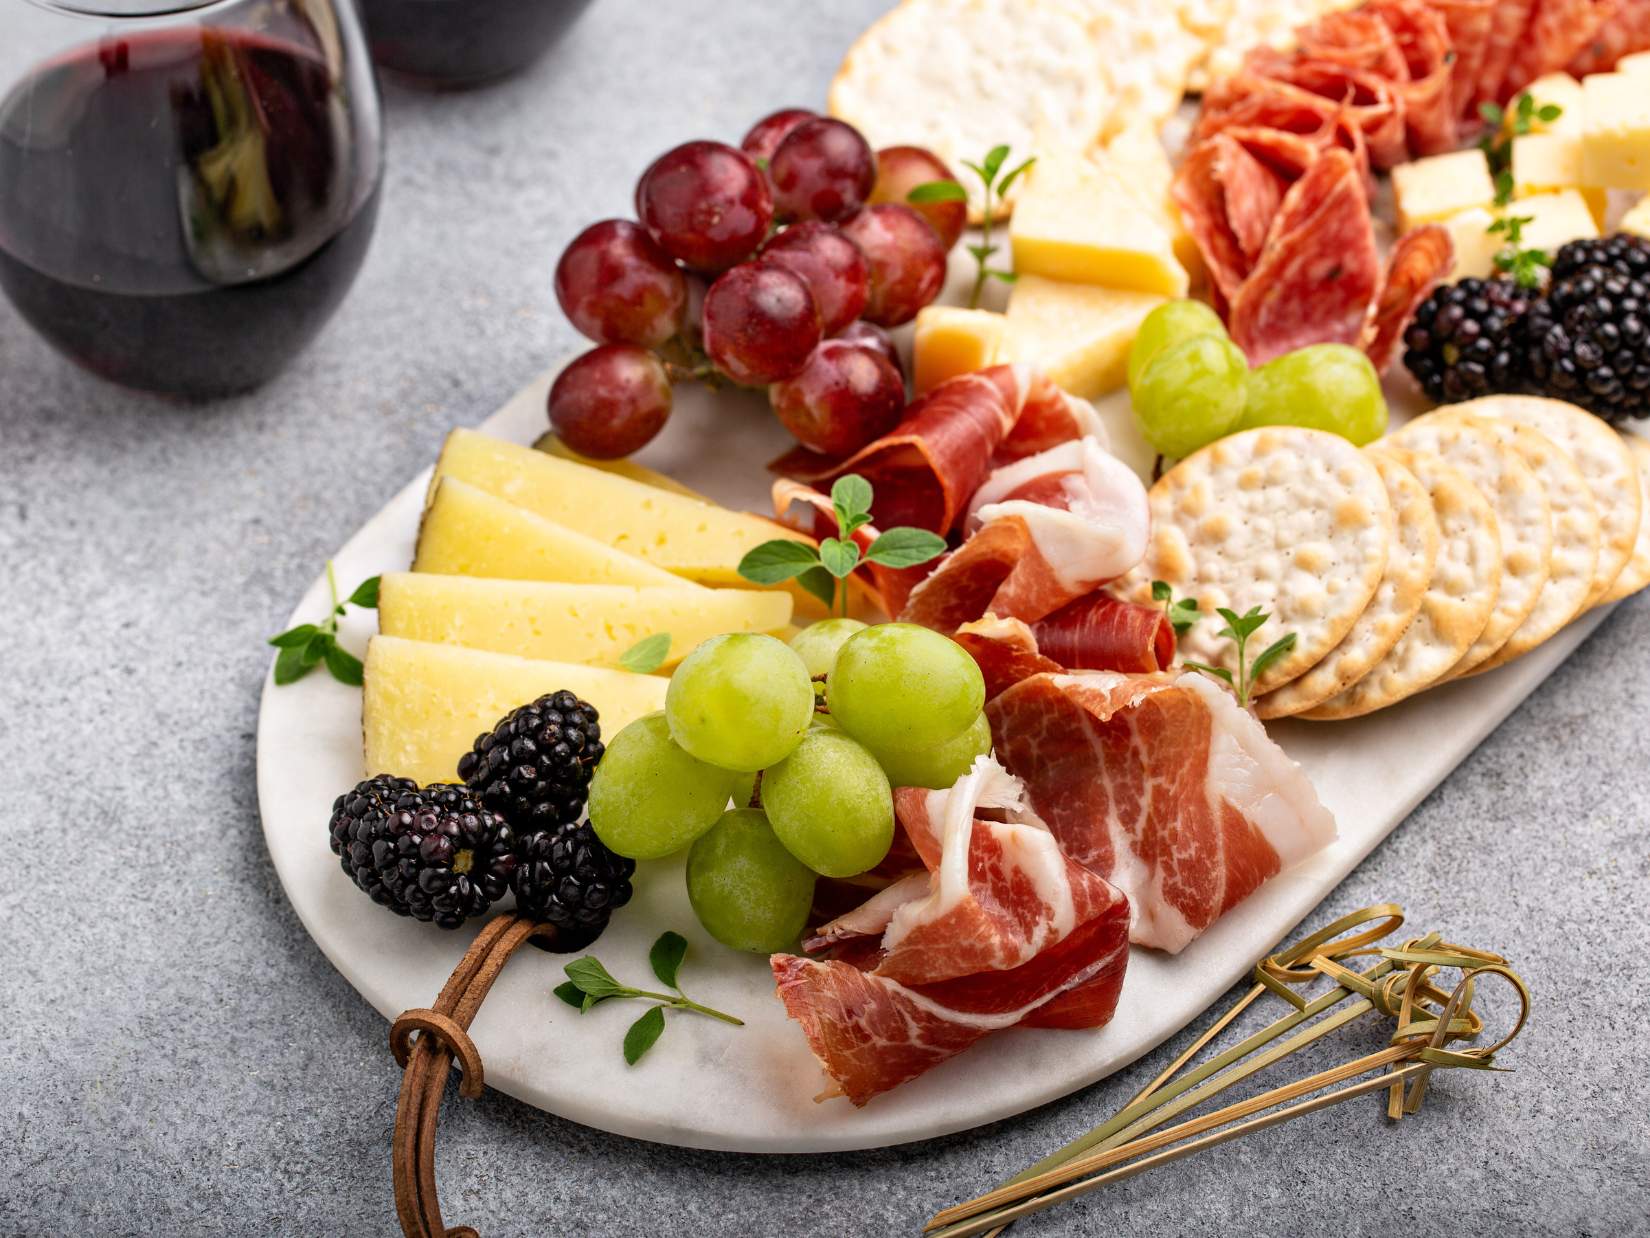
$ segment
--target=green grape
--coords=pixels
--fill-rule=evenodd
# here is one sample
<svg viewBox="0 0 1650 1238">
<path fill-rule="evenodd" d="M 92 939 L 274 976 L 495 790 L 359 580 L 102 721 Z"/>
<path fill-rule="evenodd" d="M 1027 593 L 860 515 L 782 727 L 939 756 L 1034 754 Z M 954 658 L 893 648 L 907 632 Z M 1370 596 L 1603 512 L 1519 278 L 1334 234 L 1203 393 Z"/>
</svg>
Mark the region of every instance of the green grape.
<svg viewBox="0 0 1650 1238">
<path fill-rule="evenodd" d="M 831 618 L 812 624 L 792 637 L 789 643 L 802 659 L 810 676 L 828 675 L 840 648 L 852 635 L 868 626 L 861 621 L 849 618 Z"/>
<path fill-rule="evenodd" d="M 749 805 L 756 793 L 756 782 L 759 774 L 755 772 L 741 772 L 736 776 L 730 798 L 734 807 L 745 807 Z"/>
<path fill-rule="evenodd" d="M 958 736 L 934 748 L 915 751 L 891 751 L 880 754 L 879 759 L 890 783 L 895 786 L 920 787 L 935 789 L 949 788 L 971 768 L 975 759 L 991 751 L 992 738 L 988 721 L 983 713 Z"/>
<path fill-rule="evenodd" d="M 1380 438 L 1387 428 L 1388 410 L 1377 372 L 1368 357 L 1359 349 L 1341 343 L 1312 345 L 1279 357 L 1249 373 L 1247 405 L 1237 429 L 1247 429 L 1268 425 L 1294 425 L 1330 431 L 1361 446 Z"/>
<path fill-rule="evenodd" d="M 1180 459 L 1231 432 L 1244 412 L 1248 366 L 1242 352 L 1226 337 L 1204 333 L 1165 348 L 1145 369 L 1133 393 L 1134 417 L 1144 438 L 1160 455 Z"/>
<path fill-rule="evenodd" d="M 767 953 L 793 948 L 806 923 L 812 905 L 815 875 L 783 846 L 761 810 L 737 809 L 724 813 L 690 850 L 685 871 L 689 900 L 702 925 L 718 942 L 735 949 Z"/>
<path fill-rule="evenodd" d="M 930 749 L 946 742 L 970 726 L 984 705 L 985 688 L 979 667 L 962 647 L 944 635 L 914 624 L 892 623 L 873 626 L 852 636 L 841 648 L 827 684 L 827 702 L 836 725 L 876 753 Z"/>
<path fill-rule="evenodd" d="M 890 784 L 875 756 L 837 729 L 814 728 L 790 756 L 764 772 L 761 790 L 763 804 L 776 835 L 789 851 L 812 870 L 828 877 L 848 877 L 871 869 L 885 857 L 893 840 L 894 817 Z"/>
<path fill-rule="evenodd" d="M 664 713 L 658 711 L 630 723 L 611 738 L 591 780 L 588 799 L 589 820 L 599 838 L 614 852 L 635 859 L 655 859 L 676 851 L 709 830 L 726 808 L 740 775 L 696 760 L 672 741 Z"/>
<path fill-rule="evenodd" d="M 693 757 L 726 769 L 750 772 L 765 768 L 788 756 L 806 732 L 814 714 L 815 690 L 802 659 L 782 641 L 768 635 L 737 633 L 713 637 L 701 643 L 677 667 L 668 686 L 665 711 L 672 738 Z"/>
<path fill-rule="evenodd" d="M 1152 310 L 1143 320 L 1130 350 L 1127 365 L 1127 383 L 1132 393 L 1140 376 L 1155 357 L 1165 349 L 1191 337 L 1203 334 L 1225 335 L 1225 327 L 1217 313 L 1209 306 L 1199 301 L 1183 299 L 1169 301 Z"/>
</svg>

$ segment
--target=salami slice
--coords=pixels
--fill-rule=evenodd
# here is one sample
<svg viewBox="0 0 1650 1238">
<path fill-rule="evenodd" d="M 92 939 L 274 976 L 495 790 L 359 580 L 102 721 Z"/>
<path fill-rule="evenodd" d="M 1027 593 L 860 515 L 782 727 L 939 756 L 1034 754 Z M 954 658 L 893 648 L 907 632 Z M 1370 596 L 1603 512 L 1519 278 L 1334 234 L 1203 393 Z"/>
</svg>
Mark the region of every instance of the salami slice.
<svg viewBox="0 0 1650 1238">
<path fill-rule="evenodd" d="M 1431 8 L 1443 18 L 1454 54 L 1450 93 L 1452 115 L 1465 122 L 1463 132 L 1476 129 L 1476 116 L 1469 114 L 1486 50 L 1497 0 L 1428 0 Z"/>
<path fill-rule="evenodd" d="M 1619 0 L 1536 0 L 1524 37 L 1517 44 L 1499 92 L 1503 99 L 1511 98 L 1539 77 L 1562 69 L 1589 45 L 1597 33 L 1616 13 Z"/>
<path fill-rule="evenodd" d="M 1326 61 L 1286 57 L 1274 52 L 1268 60 L 1258 60 L 1256 65 L 1277 81 L 1289 84 L 1340 105 L 1363 133 L 1370 164 L 1383 170 L 1409 159 L 1404 100 L 1399 83 L 1374 71 L 1349 67 Z"/>
<path fill-rule="evenodd" d="M 1348 105 L 1311 92 L 1287 82 L 1253 76 L 1246 79 L 1250 91 L 1242 97 L 1225 99 L 1218 110 L 1210 110 L 1207 102 L 1194 131 L 1194 141 L 1228 130 L 1235 131 L 1249 150 L 1270 167 L 1279 167 L 1280 159 L 1271 158 L 1243 135 L 1256 131 L 1279 131 L 1309 139 L 1315 152 L 1337 144 L 1353 154 L 1372 192 L 1373 184 L 1365 138 L 1357 117 Z"/>
<path fill-rule="evenodd" d="M 1373 4 L 1346 11 L 1331 13 L 1298 31 L 1298 56 L 1303 59 L 1319 61 L 1350 69 L 1372 72 L 1391 81 L 1402 81 L 1406 74 L 1406 61 L 1393 30 Z"/>
<path fill-rule="evenodd" d="M 1398 89 L 1404 101 L 1406 135 L 1411 154 L 1418 157 L 1454 150 L 1457 140 L 1457 126 L 1452 104 L 1453 70 L 1452 47 L 1446 19 L 1420 0 L 1370 0 L 1370 9 L 1381 17 L 1392 33 L 1404 61 L 1404 77 Z"/>
<path fill-rule="evenodd" d="M 1283 196 L 1282 180 L 1233 138 L 1218 134 L 1194 146 L 1178 171 L 1172 191 L 1184 225 L 1198 247 L 1211 280 L 1217 308 L 1226 308 L 1241 290 Z"/>
<path fill-rule="evenodd" d="M 1499 103 L 1503 97 L 1500 90 L 1520 41 L 1524 37 L 1536 0 L 1499 0 L 1492 17 L 1490 35 L 1479 71 L 1476 88 L 1469 109 L 1474 118 L 1483 103 Z"/>
<path fill-rule="evenodd" d="M 1619 0 L 1615 13 L 1596 29 L 1568 66 L 1568 72 L 1577 77 L 1612 69 L 1622 56 L 1650 49 L 1650 0 Z"/>
<path fill-rule="evenodd" d="M 1454 262 L 1453 242 L 1445 229 L 1437 225 L 1428 225 L 1408 233 L 1398 241 L 1390 258 L 1381 294 L 1365 330 L 1362 346 L 1378 373 L 1384 373 L 1397 357 L 1405 328 L 1417 306 L 1448 273 Z"/>
<path fill-rule="evenodd" d="M 1260 260 L 1232 304 L 1228 323 L 1232 338 L 1255 366 L 1307 344 L 1337 342 L 1358 345 L 1380 285 L 1380 268 L 1369 204 L 1350 154 L 1330 149 L 1286 194 Z"/>
</svg>

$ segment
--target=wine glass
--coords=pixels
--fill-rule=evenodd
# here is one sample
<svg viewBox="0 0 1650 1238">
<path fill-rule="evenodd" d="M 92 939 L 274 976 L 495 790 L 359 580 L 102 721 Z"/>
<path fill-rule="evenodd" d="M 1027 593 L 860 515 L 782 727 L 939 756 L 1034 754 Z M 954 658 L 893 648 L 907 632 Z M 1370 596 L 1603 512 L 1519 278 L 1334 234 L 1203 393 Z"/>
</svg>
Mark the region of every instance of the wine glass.
<svg viewBox="0 0 1650 1238">
<path fill-rule="evenodd" d="M 353 0 L 0 0 L 9 36 L 0 47 L 0 285 L 29 323 L 66 356 L 111 380 L 132 387 L 197 399 L 244 391 L 265 382 L 313 338 L 341 301 L 362 263 L 375 222 L 382 165 L 381 106 Z"/>
<path fill-rule="evenodd" d="M 519 70 L 538 58 L 584 10 L 590 0 L 361 0 L 375 62 L 409 84 L 439 89 L 465 88 L 483 84 Z"/>
</svg>

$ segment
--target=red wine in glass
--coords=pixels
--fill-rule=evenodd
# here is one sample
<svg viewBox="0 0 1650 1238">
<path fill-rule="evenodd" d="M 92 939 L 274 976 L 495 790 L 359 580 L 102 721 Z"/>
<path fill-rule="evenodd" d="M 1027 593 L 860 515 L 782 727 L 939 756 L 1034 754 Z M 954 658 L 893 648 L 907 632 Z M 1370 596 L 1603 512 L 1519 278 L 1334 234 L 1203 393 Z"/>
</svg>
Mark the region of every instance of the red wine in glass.
<svg viewBox="0 0 1650 1238">
<path fill-rule="evenodd" d="M 349 78 L 338 38 L 306 40 L 260 31 L 191 24 L 112 34 L 56 55 L 25 75 L 0 102 L 0 284 L 29 323 L 66 355 L 118 384 L 189 397 L 208 397 L 244 391 L 267 380 L 315 335 L 343 298 L 363 260 L 377 211 L 380 159 L 377 100 L 364 65 Z"/>
<path fill-rule="evenodd" d="M 458 89 L 483 84 L 517 71 L 539 57 L 582 12 L 590 0 L 361 0 L 374 61 L 412 84 L 435 88 Z"/>
</svg>

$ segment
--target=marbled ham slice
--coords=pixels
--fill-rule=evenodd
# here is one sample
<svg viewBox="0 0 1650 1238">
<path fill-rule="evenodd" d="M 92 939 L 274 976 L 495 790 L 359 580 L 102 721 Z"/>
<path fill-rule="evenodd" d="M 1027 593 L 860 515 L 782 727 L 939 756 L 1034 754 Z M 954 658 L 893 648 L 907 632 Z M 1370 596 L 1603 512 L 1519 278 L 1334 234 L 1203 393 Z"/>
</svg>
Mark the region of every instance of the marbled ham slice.
<svg viewBox="0 0 1650 1238">
<path fill-rule="evenodd" d="M 900 618 L 948 633 L 988 613 L 1034 622 L 1129 570 L 1144 554 L 1149 518 L 1146 491 L 1136 474 L 1092 438 L 1074 440 L 995 470 L 974 493 L 966 523 L 967 539 L 912 591 Z"/>
<path fill-rule="evenodd" d="M 1168 669 L 1177 648 L 1173 630 L 1161 609 L 1125 602 L 1098 590 L 1033 625 L 990 615 L 962 626 L 952 634 L 981 667 L 988 701 L 1022 680 L 1040 673 L 1079 669 L 1109 670 L 1130 673 L 1152 673 Z"/>
<path fill-rule="evenodd" d="M 983 757 L 953 788 L 943 791 L 905 790 L 896 793 L 900 822 L 931 871 L 922 883 L 905 882 L 814 935 L 819 944 L 852 944 L 885 924 L 879 950 L 847 949 L 841 957 L 814 959 L 781 954 L 770 960 L 779 996 L 840 1093 L 857 1105 L 922 1073 L 994 1031 L 1021 1024 L 1052 1027 L 1098 1027 L 1115 1011 L 1127 958 L 1128 903 L 1114 887 L 1064 856 L 1052 835 L 1024 806 L 1022 785 L 990 757 Z M 982 809 L 1006 820 L 980 820 Z"/>
<path fill-rule="evenodd" d="M 1323 848 L 1335 837 L 1334 823 L 1301 770 L 1268 738 L 1262 725 L 1212 680 L 1193 672 L 1147 676 L 1089 672 L 1035 675 L 1007 689 L 987 705 L 998 757 L 1026 780 L 1029 799 L 1069 856 L 1125 890 L 1133 909 L 1132 940 L 1175 953 L 1269 878 Z"/>
<path fill-rule="evenodd" d="M 824 486 L 851 472 L 865 477 L 874 487 L 873 516 L 882 527 L 913 526 L 948 535 L 992 466 L 1042 452 L 1054 444 L 1087 435 L 1103 437 L 1103 428 L 1092 406 L 1066 394 L 1044 375 L 1023 366 L 1002 365 L 951 378 L 913 403 L 896 429 L 845 459 L 835 460 L 798 448 L 769 466 L 791 480 Z"/>
<path fill-rule="evenodd" d="M 1449 272 L 1454 263 L 1454 245 L 1449 233 L 1439 225 L 1426 225 L 1403 236 L 1395 246 L 1389 260 L 1381 294 L 1365 327 L 1362 346 L 1378 373 L 1384 373 L 1396 360 L 1402 344 L 1404 331 L 1416 308 Z"/>
</svg>

